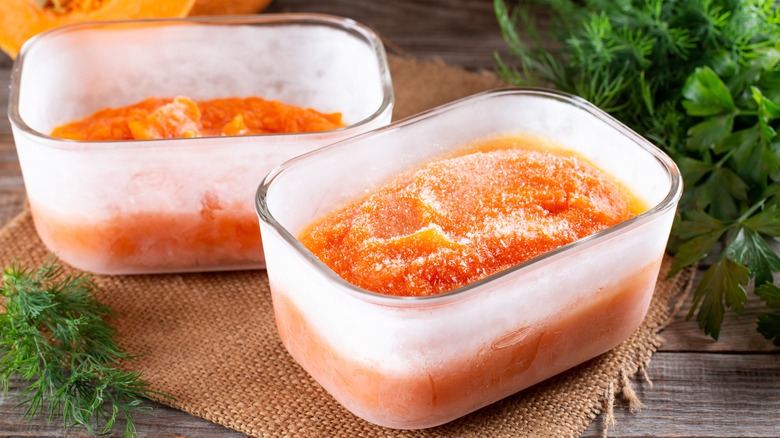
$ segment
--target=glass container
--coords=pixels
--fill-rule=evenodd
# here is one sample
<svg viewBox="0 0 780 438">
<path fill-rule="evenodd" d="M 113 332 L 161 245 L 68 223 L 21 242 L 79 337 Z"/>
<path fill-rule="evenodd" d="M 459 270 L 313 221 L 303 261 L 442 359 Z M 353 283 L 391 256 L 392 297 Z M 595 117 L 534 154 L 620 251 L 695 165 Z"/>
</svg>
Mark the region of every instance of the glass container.
<svg viewBox="0 0 780 438">
<path fill-rule="evenodd" d="M 261 268 L 265 266 L 253 200 L 257 184 L 273 167 L 290 158 L 389 123 L 393 104 L 393 92 L 384 49 L 375 32 L 349 19 L 315 14 L 265 14 L 256 16 L 90 23 L 63 27 L 34 37 L 25 45 L 13 67 L 9 113 L 35 228 L 48 248 L 76 268 L 103 274 L 125 274 Z M 197 100 L 255 96 L 325 112 L 341 112 L 348 127 L 327 132 L 123 141 L 73 141 L 49 137 L 53 127 L 91 114 L 101 108 L 125 106 L 152 97 L 172 97 L 181 95 Z"/>
<path fill-rule="evenodd" d="M 517 392 L 605 352 L 621 343 L 640 325 L 649 306 L 682 187 L 678 169 L 667 155 L 602 111 L 579 98 L 551 91 L 509 88 L 475 95 L 288 161 L 270 173 L 258 189 L 256 198 L 277 326 L 282 342 L 295 360 L 340 403 L 360 418 L 390 428 L 419 429 L 443 424 Z M 335 209 L 363 196 L 396 174 L 483 139 L 529 134 L 546 138 L 589 159 L 639 198 L 649 208 L 635 217 L 463 287 L 437 295 L 413 298 L 382 295 L 348 284 L 310 252 L 295 238 L 306 226 Z"/>
</svg>

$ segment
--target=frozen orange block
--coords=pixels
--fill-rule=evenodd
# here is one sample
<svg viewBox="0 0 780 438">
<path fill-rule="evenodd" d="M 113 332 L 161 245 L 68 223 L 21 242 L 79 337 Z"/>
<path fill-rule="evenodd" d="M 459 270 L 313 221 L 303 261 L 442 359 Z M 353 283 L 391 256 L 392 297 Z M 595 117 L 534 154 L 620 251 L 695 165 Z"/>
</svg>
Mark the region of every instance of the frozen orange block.
<svg viewBox="0 0 780 438">
<path fill-rule="evenodd" d="M 651 299 L 682 186 L 678 170 L 669 157 L 595 107 L 575 97 L 549 91 L 514 89 L 481 93 L 292 160 L 272 171 L 258 190 L 256 202 L 279 336 L 292 357 L 345 408 L 367 421 L 391 428 L 416 429 L 434 427 L 468 414 L 616 347 L 640 325 Z"/>
<path fill-rule="evenodd" d="M 147 271 L 161 270 L 170 271 L 200 270 L 202 266 L 220 266 L 224 269 L 261 266 L 263 260 L 259 229 L 255 214 L 238 202 L 225 202 L 211 189 L 201 194 L 200 208 L 173 211 L 151 205 L 130 213 L 119 213 L 103 219 L 67 217 L 48 211 L 45 206 L 31 203 L 37 229 L 43 241 L 52 247 L 60 248 L 59 256 L 67 260 L 84 260 L 87 267 L 97 266 L 100 272 Z M 323 114 L 311 109 L 297 107 L 256 97 L 218 99 L 196 102 L 185 96 L 172 98 L 150 98 L 125 107 L 104 109 L 82 119 L 59 126 L 53 130 L 52 137 L 83 141 L 142 140 L 212 136 L 299 133 L 333 130 L 344 127 L 340 113 Z M 149 185 L 145 189 L 165 192 L 177 189 L 169 185 L 178 183 L 161 177 L 157 186 Z"/>
<path fill-rule="evenodd" d="M 361 360 L 343 350 L 338 341 L 323 334 L 282 290 L 272 286 L 277 326 L 281 340 L 294 358 L 333 396 L 356 415 L 383 426 L 402 429 L 425 428 L 445 423 L 519 391 L 616 346 L 619 339 L 627 338 L 641 322 L 649 304 L 659 267 L 660 261 L 635 272 L 625 283 L 606 286 L 601 290 L 593 290 L 588 302 L 566 308 L 539 323 L 512 328 L 507 331 L 485 336 L 484 343 L 475 345 L 465 342 L 460 351 L 440 355 L 440 345 L 414 345 L 428 352 L 426 356 L 411 358 L 403 365 L 379 361 L 374 363 Z M 458 343 L 458 338 L 454 335 L 445 338 L 447 342 Z M 459 324 L 472 325 L 472 321 L 455 321 Z"/>
<path fill-rule="evenodd" d="M 173 98 L 150 98 L 124 107 L 103 109 L 87 117 L 58 126 L 50 134 L 57 138 L 85 141 L 142 140 L 177 138 L 318 132 L 339 129 L 345 126 L 340 113 L 322 113 L 310 108 L 304 108 L 256 97 L 241 98 L 237 97 L 195 101 L 184 95 Z"/>
<path fill-rule="evenodd" d="M 43 241 L 51 247 L 60 248 L 58 256 L 66 260 L 79 260 L 81 264 L 102 272 L 123 273 L 163 271 L 197 271 L 210 266 L 239 269 L 260 266 L 263 261 L 259 229 L 255 215 L 238 202 L 223 206 L 212 192 L 205 192 L 201 209 L 174 211 L 150 210 L 114 215 L 108 218 L 97 220 L 86 218 L 63 217 L 48 211 L 44 206 L 30 203 L 38 233 Z"/>
<path fill-rule="evenodd" d="M 435 161 L 394 178 L 367 197 L 316 221 L 298 236 L 301 243 L 346 281 L 364 289 L 389 295 L 420 296 L 442 293 L 474 282 L 527 260 L 631 218 L 645 209 L 638 200 L 582 157 L 572 153 L 534 147 L 534 138 L 503 138 L 491 140 L 447 158 Z"/>
</svg>

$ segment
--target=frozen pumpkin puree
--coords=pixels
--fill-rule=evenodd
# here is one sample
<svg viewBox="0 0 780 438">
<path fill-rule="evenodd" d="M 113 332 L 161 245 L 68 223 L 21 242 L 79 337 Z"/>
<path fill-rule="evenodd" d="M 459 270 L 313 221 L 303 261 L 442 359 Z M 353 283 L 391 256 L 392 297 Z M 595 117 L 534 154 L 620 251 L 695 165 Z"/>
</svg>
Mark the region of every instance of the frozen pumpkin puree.
<svg viewBox="0 0 780 438">
<path fill-rule="evenodd" d="M 639 214 L 646 208 L 637 198 L 577 154 L 536 147 L 532 138 L 497 139 L 402 174 L 367 196 L 313 223 L 298 236 L 301 242 L 344 279 L 366 289 L 384 294 L 418 296 L 441 293 L 475 281 Z M 468 349 L 444 359 L 422 352 L 424 365 L 411 366 L 404 371 L 384 365 L 383 359 L 361 359 L 342 352 L 338 340 L 325 338 L 288 295 L 271 284 L 278 330 L 287 350 L 321 385 L 354 414 L 380 425 L 404 429 L 425 428 L 445 423 L 514 393 L 613 348 L 639 325 L 648 306 L 661 260 L 627 274 L 625 282 L 600 286 L 591 299 L 562 309 L 555 317 L 500 334 L 474 350 Z"/>
<path fill-rule="evenodd" d="M 564 309 L 554 317 L 533 326 L 526 326 L 507 332 L 474 350 L 465 349 L 454 357 L 441 360 L 433 357 L 422 366 L 400 371 L 385 368 L 383 360 L 365 361 L 343 353 L 336 340 L 326 338 L 287 295 L 271 284 L 277 328 L 282 342 L 295 360 L 338 401 L 353 413 L 366 420 L 387 427 L 402 429 L 421 429 L 444 424 L 536 384 L 615 347 L 639 326 L 647 310 L 660 265 L 660 261 L 631 274 L 624 284 L 608 286 L 593 299 Z"/>
<path fill-rule="evenodd" d="M 200 206 L 192 211 L 173 212 L 141 207 L 132 212 L 120 212 L 106 220 L 95 223 L 63 217 L 31 202 L 37 228 L 44 239 L 56 243 L 74 259 L 84 260 L 97 259 L 95 265 L 132 271 L 136 269 L 174 269 L 204 266 L 242 266 L 261 263 L 262 249 L 258 221 L 250 202 L 232 202 L 221 199 L 216 191 L 208 190 L 201 195 Z M 196 102 L 180 95 L 174 98 L 150 98 L 127 107 L 103 109 L 86 118 L 56 127 L 50 135 L 60 138 L 87 141 L 129 140 L 313 132 L 337 129 L 345 126 L 340 113 L 328 114 L 257 97 L 216 99 Z M 148 190 L 166 190 L 166 187 L 149 187 Z"/>
<path fill-rule="evenodd" d="M 570 152 L 534 147 L 530 139 L 499 139 L 448 158 L 432 162 L 397 177 L 366 198 L 320 220 L 301 233 L 298 240 L 346 281 L 365 289 L 388 295 L 421 296 L 445 292 L 473 282 L 635 216 L 643 210 L 642 204 L 626 190 L 582 157 Z"/>
<path fill-rule="evenodd" d="M 183 95 L 173 98 L 150 98 L 125 107 L 103 109 L 85 118 L 56 127 L 50 135 L 59 138 L 85 141 L 136 140 L 201 137 L 313 132 L 325 131 L 345 127 L 340 113 L 322 113 L 315 110 L 263 99 L 258 97 L 216 99 L 197 102 Z"/>
</svg>

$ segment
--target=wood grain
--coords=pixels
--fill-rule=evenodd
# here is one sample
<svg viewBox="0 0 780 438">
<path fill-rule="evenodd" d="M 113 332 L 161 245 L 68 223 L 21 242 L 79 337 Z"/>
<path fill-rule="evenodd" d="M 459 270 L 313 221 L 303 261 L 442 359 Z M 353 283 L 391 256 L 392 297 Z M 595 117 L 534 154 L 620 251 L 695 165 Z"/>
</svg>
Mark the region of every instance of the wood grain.
<svg viewBox="0 0 780 438">
<path fill-rule="evenodd" d="M 242 434 L 171 408 L 149 402 L 148 406 L 152 409 L 150 413 L 141 413 L 136 416 L 135 421 L 139 436 L 170 437 L 185 436 L 195 438 L 203 438 L 212 437 L 219 438 L 242 437 Z M 22 418 L 23 409 L 15 406 L 18 400 L 14 398 L 20 391 L 20 385 L 18 381 L 11 381 L 9 387 L 9 396 L 5 398 L 0 398 L 0 436 L 6 436 L 51 437 L 69 435 L 75 436 L 84 434 L 84 429 L 76 428 L 66 431 L 62 428 L 60 419 L 56 419 L 52 422 L 48 422 L 46 418 L 39 416 L 29 420 Z M 114 428 L 115 432 L 106 436 L 122 436 L 120 432 L 124 430 L 125 424 L 124 420 L 119 420 Z"/>
<path fill-rule="evenodd" d="M 678 353 L 658 352 L 653 358 L 647 371 L 654 385 L 635 379 L 634 384 L 638 395 L 646 407 L 633 415 L 624 406 L 616 409 L 617 425 L 610 428 L 610 436 L 631 437 L 647 436 L 662 437 L 690 437 L 695 436 L 718 437 L 780 437 L 780 356 L 776 352 L 768 354 Z M 601 418 L 593 422 L 583 436 L 588 437 L 602 437 L 603 422 Z"/>
<path fill-rule="evenodd" d="M 758 313 L 767 311 L 765 304 L 754 294 L 751 287 L 748 291 L 748 299 L 742 314 L 737 314 L 731 310 L 727 310 L 718 340 L 716 341 L 706 335 L 699 329 L 694 316 L 688 319 L 687 314 L 691 304 L 692 294 L 686 300 L 681 310 L 663 333 L 664 343 L 660 351 L 673 352 L 732 352 L 736 351 L 746 354 L 766 352 L 778 352 L 778 348 L 774 346 L 764 338 L 756 329 Z"/>
<path fill-rule="evenodd" d="M 271 13 L 288 12 L 307 12 L 324 13 L 352 18 L 371 28 L 383 37 L 389 51 L 397 49 L 423 59 L 438 58 L 449 64 L 462 66 L 472 70 L 486 69 L 493 70 L 495 66 L 494 52 L 507 56 L 508 50 L 504 43 L 493 12 L 493 3 L 488 0 L 404 0 L 382 1 L 281 0 L 273 2 L 267 12 Z"/>
<path fill-rule="evenodd" d="M 610 436 L 633 437 L 649 436 L 662 437 L 780 437 L 780 423 L 777 418 L 780 406 L 780 354 L 742 354 L 676 353 L 659 352 L 655 355 L 648 370 L 653 386 L 640 379 L 634 379 L 634 388 L 646 407 L 636 413 L 630 413 L 619 397 L 616 412 L 617 425 L 610 428 Z M 204 437 L 209 436 L 232 437 L 240 434 L 172 409 L 154 404 L 154 415 L 143 414 L 136 419 L 141 436 L 177 436 Z M 21 420 L 20 411 L 12 405 L 13 401 L 9 398 L 0 401 L 0 433 L 27 436 L 60 436 L 63 432 L 40 418 L 29 422 Z M 597 418 L 582 436 L 587 437 L 602 437 L 602 418 Z M 11 386 L 11 394 L 18 393 L 18 388 Z"/>
<path fill-rule="evenodd" d="M 9 99 L 10 73 L 10 65 L 6 67 L 1 65 L 4 63 L 0 61 L 0 72 L 4 73 L 0 77 L 0 100 L 3 104 L 0 107 L 0 133 L 10 133 L 10 123 L 8 119 L 8 107 L 7 103 Z M 0 141 L 5 141 L 5 139 L 0 139 Z M 1 51 L 0 54 L 5 55 Z"/>
</svg>

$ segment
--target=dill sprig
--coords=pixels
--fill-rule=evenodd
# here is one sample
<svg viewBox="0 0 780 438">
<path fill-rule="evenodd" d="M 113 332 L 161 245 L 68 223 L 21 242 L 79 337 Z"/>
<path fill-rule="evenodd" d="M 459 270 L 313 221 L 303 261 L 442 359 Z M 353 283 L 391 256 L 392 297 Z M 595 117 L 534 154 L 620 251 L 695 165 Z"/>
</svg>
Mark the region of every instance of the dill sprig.
<svg viewBox="0 0 780 438">
<path fill-rule="evenodd" d="M 750 284 L 769 310 L 759 315 L 757 330 L 780 347 L 780 288 L 774 282 L 773 274 L 780 270 L 780 257 L 768 242 L 780 239 L 780 105 L 780 8 L 776 0 L 558 0 L 523 2 L 510 10 L 503 0 L 493 0 L 497 19 L 515 62 L 510 64 L 498 57 L 498 73 L 512 84 L 553 86 L 591 101 L 664 149 L 679 165 L 686 186 L 668 248 L 675 256 L 674 271 L 710 256 L 713 261 L 696 287 L 689 317 L 695 316 L 703 331 L 717 340 L 726 307 L 741 313 Z M 550 16 L 549 31 L 558 49 L 547 49 L 534 22 L 540 11 Z"/>
<path fill-rule="evenodd" d="M 124 418 L 126 422 L 124 436 L 135 436 L 136 432 L 133 416 L 134 412 L 150 410 L 142 401 L 156 392 L 149 389 L 138 373 L 123 371 L 117 368 L 120 361 L 132 358 L 119 349 L 114 339 L 115 332 L 105 320 L 113 315 L 111 310 L 92 296 L 97 287 L 87 274 L 66 275 L 54 259 L 35 270 L 21 266 L 19 262 L 4 270 L 0 302 L 5 312 L 0 314 L 0 382 L 4 394 L 8 393 L 9 381 L 13 378 L 25 381 L 19 405 L 27 406 L 24 415 L 29 418 L 45 413 L 50 421 L 60 417 L 66 430 L 81 424 L 91 434 L 110 432 L 118 418 Z"/>
</svg>

